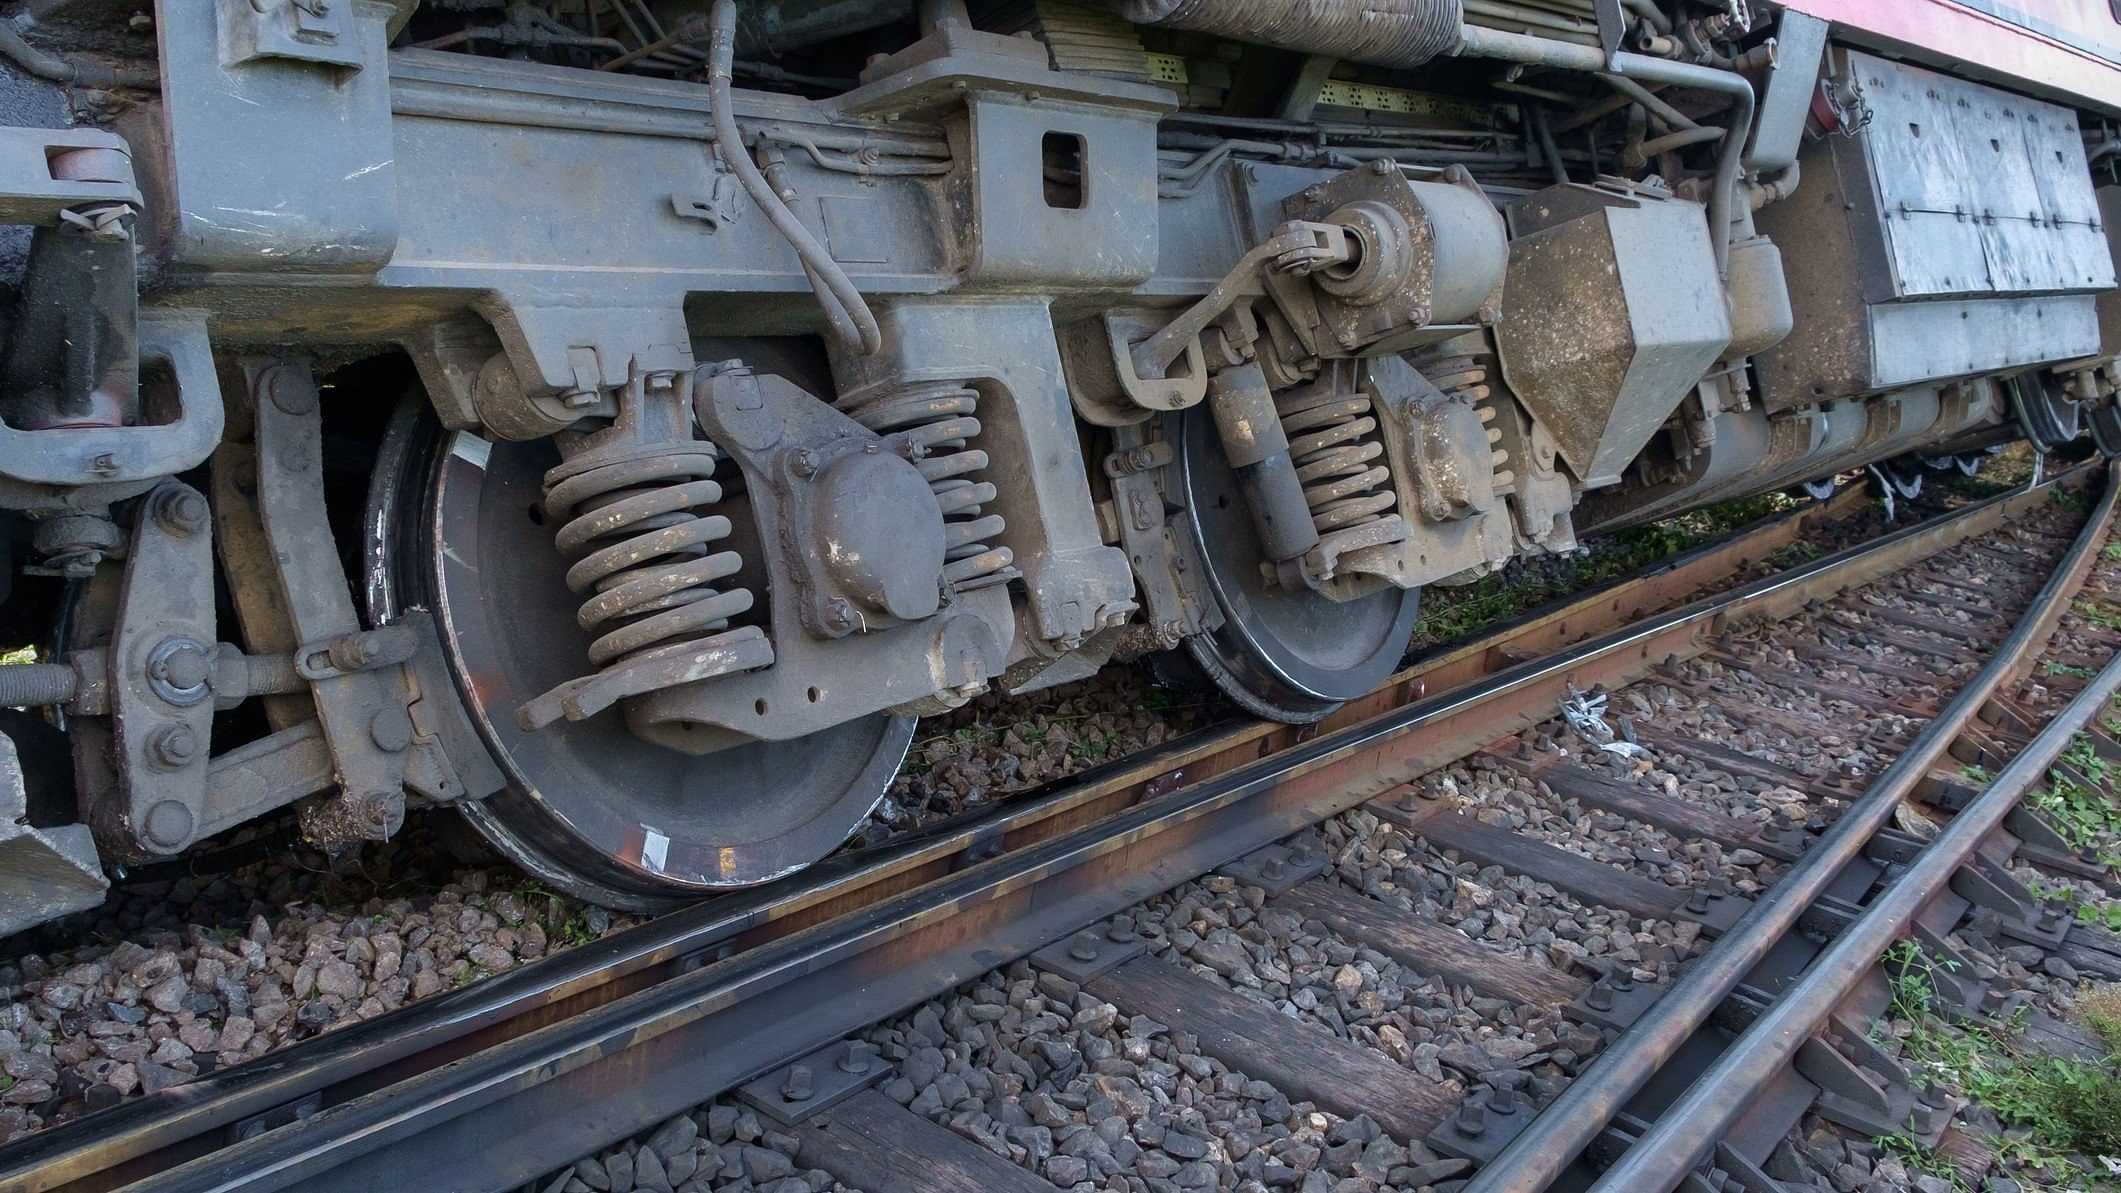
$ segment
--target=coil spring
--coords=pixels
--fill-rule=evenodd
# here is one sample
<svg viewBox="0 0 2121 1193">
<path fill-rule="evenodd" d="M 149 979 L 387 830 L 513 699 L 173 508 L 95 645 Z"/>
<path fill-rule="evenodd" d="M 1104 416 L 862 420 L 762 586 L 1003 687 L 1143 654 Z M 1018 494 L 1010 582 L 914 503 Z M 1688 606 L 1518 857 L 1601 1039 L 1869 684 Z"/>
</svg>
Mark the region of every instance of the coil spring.
<svg viewBox="0 0 2121 1193">
<path fill-rule="evenodd" d="M 1317 532 L 1322 535 L 1382 518 L 1394 509 L 1397 499 L 1388 468 L 1380 461 L 1384 451 L 1369 395 L 1323 384 L 1277 397 L 1276 406 Z"/>
<path fill-rule="evenodd" d="M 931 382 L 900 387 L 844 406 L 843 411 L 877 435 L 905 432 L 917 450 L 916 468 L 930 485 L 944 514 L 946 559 L 943 577 L 955 591 L 963 592 L 1002 582 L 1016 576 L 1012 549 L 989 545 L 1006 527 L 1002 516 L 984 512 L 997 493 L 993 483 L 971 479 L 988 465 L 986 452 L 968 446 L 979 433 L 976 390 L 947 382 Z"/>
<path fill-rule="evenodd" d="M 752 607 L 753 595 L 746 587 L 720 591 L 713 585 L 738 571 L 742 562 L 736 552 L 711 550 L 709 544 L 727 537 L 732 527 L 727 517 L 697 512 L 720 501 L 722 489 L 711 477 L 718 453 L 700 440 L 649 444 L 630 442 L 584 453 L 547 474 L 545 506 L 548 516 L 566 519 L 555 536 L 558 547 L 568 557 L 584 551 L 565 575 L 570 590 L 584 598 L 576 617 L 582 628 L 598 635 L 589 648 L 590 663 L 600 669 L 692 646 L 728 626 L 728 619 Z"/>
</svg>

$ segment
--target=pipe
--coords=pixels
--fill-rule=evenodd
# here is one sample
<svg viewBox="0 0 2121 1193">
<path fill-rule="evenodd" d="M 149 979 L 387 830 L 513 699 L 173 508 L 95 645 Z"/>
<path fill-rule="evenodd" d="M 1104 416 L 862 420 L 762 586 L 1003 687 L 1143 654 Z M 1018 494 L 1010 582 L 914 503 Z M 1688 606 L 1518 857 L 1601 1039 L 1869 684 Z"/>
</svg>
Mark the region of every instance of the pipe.
<svg viewBox="0 0 2121 1193">
<path fill-rule="evenodd" d="M 1724 137 L 1726 130 L 1710 127 L 1698 127 L 1683 129 L 1643 142 L 1639 149 L 1645 158 L 1653 158 L 1660 154 L 1693 145 L 1717 141 Z"/>
<path fill-rule="evenodd" d="M 1676 130 L 1691 130 L 1700 127 L 1698 123 L 1678 111 L 1662 99 L 1632 79 L 1616 74 L 1600 74 L 1601 80 L 1658 116 L 1670 128 Z"/>
<path fill-rule="evenodd" d="M 1462 1193 L 1524 1193 L 1545 1188 L 1597 1138 L 1625 1105 L 1705 1022 L 1880 829 L 1889 825 L 1902 800 L 1945 754 L 1960 732 L 2016 667 L 2020 655 L 2046 636 L 2049 613 L 2059 618 L 2072 583 L 2067 566 L 2053 574 L 1994 656 L 1774 887 L 1676 980 L 1654 1009 L 1605 1049 L 1539 1116 L 1536 1129 L 1521 1133 L 1478 1173 Z M 2080 535 L 2071 557 L 2086 560 L 2112 520 L 2117 489 L 2111 474 L 2103 506 Z M 1682 1118 L 1669 1111 L 1660 1121 L 1690 1136 L 1688 1143 L 1713 1144 L 1719 1128 L 1691 1115 Z M 1616 1167 L 1598 1185 L 1607 1190 L 1640 1190 L 1647 1185 L 1615 1183 Z M 1824 956 L 1809 968 L 1815 974 L 1826 966 Z M 1627 1153 L 1632 1157 L 1650 1140 L 1647 1136 Z"/>
<path fill-rule="evenodd" d="M 1729 125 L 1734 134 L 1726 137 L 1719 158 L 1709 204 L 1708 216 L 1719 274 L 1727 274 L 1737 185 L 1756 103 L 1753 85 L 1743 76 L 1724 71 L 1632 53 L 1615 53 L 1609 63 L 1600 49 L 1466 26 L 1461 29 L 1460 56 L 1489 58 L 1593 73 L 1625 75 L 1632 80 L 1718 91 L 1734 100 Z"/>
<path fill-rule="evenodd" d="M 1456 50 L 1463 22 L 1462 0 L 1119 0 L 1120 13 L 1132 23 L 1187 31 L 1376 65 L 1414 67 Z"/>
<path fill-rule="evenodd" d="M 1872 967 L 1927 903 L 1946 888 L 1957 871 L 2067 749 L 2078 731 L 2100 713 L 2121 683 L 2121 656 L 2116 656 L 1969 806 L 1960 811 L 1896 881 L 1809 966 L 1799 979 L 1782 990 L 1771 1005 L 1593 1186 L 1594 1192 L 1669 1190 L 1680 1182 L 1764 1086 L 1789 1064 L 1792 1056 L 1845 995 L 1851 979 Z"/>
<path fill-rule="evenodd" d="M 875 317 L 847 274 L 791 211 L 746 152 L 733 110 L 731 75 L 734 53 L 736 10 L 734 0 L 715 0 L 711 17 L 711 56 L 707 73 L 715 149 L 736 174 L 740 184 L 799 257 L 837 340 L 863 355 L 874 355 L 882 346 L 881 330 Z"/>
<path fill-rule="evenodd" d="M 159 74 L 151 69 L 111 68 L 98 65 L 71 62 L 30 45 L 9 21 L 0 18 L 0 54 L 34 76 L 63 85 L 103 89 L 120 88 L 155 90 L 159 88 Z"/>
</svg>

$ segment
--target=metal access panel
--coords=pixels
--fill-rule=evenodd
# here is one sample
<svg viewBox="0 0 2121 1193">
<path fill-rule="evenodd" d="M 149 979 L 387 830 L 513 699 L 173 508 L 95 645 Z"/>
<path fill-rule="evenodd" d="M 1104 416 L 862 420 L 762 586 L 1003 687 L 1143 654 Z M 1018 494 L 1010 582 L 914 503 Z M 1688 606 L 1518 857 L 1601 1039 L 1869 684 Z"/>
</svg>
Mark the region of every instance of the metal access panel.
<svg viewBox="0 0 2121 1193">
<path fill-rule="evenodd" d="M 2087 292 L 2116 284 L 2075 114 L 2070 109 L 1853 52 L 1847 58 L 1872 120 L 1858 140 L 1877 194 L 1891 292 L 1874 298 L 1908 299 Z"/>
<path fill-rule="evenodd" d="M 1732 330 L 1701 205 L 1640 190 L 1609 186 L 1559 185 L 1519 199 L 1507 212 L 1512 238 L 1502 317 L 1496 328 L 1501 364 L 1512 391 L 1554 436 L 1562 458 L 1587 488 L 1613 484 L 1731 341 Z"/>
<path fill-rule="evenodd" d="M 1783 248 L 1796 329 L 1755 361 L 1765 407 L 1773 413 L 1837 399 L 2094 356 L 2100 347 L 2096 294 L 2115 285 L 2116 271 L 2074 113 L 2069 109 L 1846 49 L 1836 49 L 1828 72 L 1859 97 L 1864 119 L 1846 134 L 1812 139 L 1800 155 L 1805 181 L 1794 196 L 1758 212 L 1758 228 Z"/>
</svg>

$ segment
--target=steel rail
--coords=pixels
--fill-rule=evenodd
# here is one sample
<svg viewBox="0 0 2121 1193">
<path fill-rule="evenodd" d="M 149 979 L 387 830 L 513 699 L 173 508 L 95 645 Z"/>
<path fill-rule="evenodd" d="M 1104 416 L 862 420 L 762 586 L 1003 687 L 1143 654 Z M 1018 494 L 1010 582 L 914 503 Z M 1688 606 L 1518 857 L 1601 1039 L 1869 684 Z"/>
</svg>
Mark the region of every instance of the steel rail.
<svg viewBox="0 0 2121 1193">
<path fill-rule="evenodd" d="M 1202 781 L 1303 739 L 1287 726 L 1243 724 L 1204 729 L 1154 751 L 1093 771 L 1043 797 L 1021 797 L 967 821 L 941 824 L 882 849 L 829 861 L 792 890 L 788 885 L 690 908 L 530 966 L 288 1048 L 264 1058 L 36 1135 L 0 1149 L 0 1186 L 12 1190 L 105 1189 L 203 1157 L 249 1132 L 263 1114 L 285 1119 L 290 1107 L 341 1104 L 457 1058 L 478 1055 L 525 1029 L 571 1021 L 602 1005 L 683 974 L 719 954 L 850 913 L 893 893 L 936 881 L 990 849 L 1017 850 L 1095 823 L 1187 781 Z M 1594 626 L 1685 594 L 1806 534 L 1810 515 L 1799 512 L 1674 558 L 1632 579 L 1523 617 L 1491 635 L 1444 650 L 1326 722 L 1326 730 L 1384 712 L 1408 716 L 1426 685 L 1469 685 L 1520 654 L 1556 651 Z M 2000 496 L 1801 568 L 1794 588 L 1758 582 L 1743 590 L 1793 611 L 1840 565 L 1854 569 L 1843 587 L 1891 569 L 1898 559 L 1978 534 L 2046 500 L 2061 477 L 2038 489 Z M 1276 822 L 1200 865 L 1202 871 L 1356 801 L 1351 798 Z M 1515 712 L 1526 725 L 1550 715 L 1552 690 Z M 1484 725 L 1459 737 L 1471 749 L 1509 728 Z M 1709 618 L 1715 628 L 1738 606 L 1727 600 Z M 596 1138 L 573 1154 L 585 1154 L 609 1140 Z M 760 1070 L 785 1057 L 773 1056 L 751 1066 Z M 1647 669 L 1647 646 L 1633 670 Z M 1579 683 L 1600 681 L 1586 670 Z"/>
<path fill-rule="evenodd" d="M 1665 659 L 1699 654 L 1737 617 L 1787 617 L 1810 602 L 1875 580 L 2047 500 L 2045 487 L 1987 506 L 1984 514 L 1914 527 L 1540 659 L 1145 801 L 1059 837 L 1028 846 L 466 1056 L 128 1186 L 171 1193 L 298 1188 L 313 1193 L 396 1187 L 503 1190 L 515 1187 L 802 1054 L 1273 841 L 1364 802 L 1505 734 L 1546 720 L 1568 688 L 1633 683 Z"/>
<path fill-rule="evenodd" d="M 2111 527 L 2121 492 L 2121 475 L 2109 466 L 2107 487 L 2096 512 L 1997 652 L 1831 827 L 1730 930 L 1686 969 L 1651 1010 L 1613 1042 L 1469 1183 L 1464 1193 L 1524 1193 L 1545 1188 L 1586 1149 L 1772 949 L 1881 828 L 1997 690 L 2045 643 Z M 1707 1128 L 1688 1141 L 1712 1145 L 1718 1132 Z"/>
<path fill-rule="evenodd" d="M 1705 1156 L 1760 1089 L 1785 1070 L 1798 1049 L 1849 990 L 1908 929 L 1917 913 L 1946 888 L 1955 873 L 1997 828 L 2069 746 L 2078 731 L 2098 715 L 2121 684 L 2121 656 L 2116 656 L 1992 781 L 1984 791 L 1958 813 L 1829 946 L 1638 1139 L 1592 1188 L 1603 1193 L 1663 1191 L 1676 1187 Z M 2088 563 L 2104 535 L 2077 545 Z M 2110 483 L 2103 527 L 2111 521 L 2114 489 Z"/>
<path fill-rule="evenodd" d="M 789 881 L 703 903 L 488 979 L 279 1050 L 264 1064 L 245 1064 L 202 1076 L 167 1095 L 139 1098 L 0 1147 L 0 1187 L 39 1191 L 120 1173 L 149 1173 L 196 1156 L 201 1138 L 250 1134 L 301 1107 L 337 1104 L 423 1067 L 426 1057 L 468 1055 L 523 1027 L 559 1020 L 697 966 L 706 959 L 943 876 L 973 853 L 1017 848 L 1090 822 L 1186 780 L 1203 778 L 1296 741 L 1300 730 L 1248 720 L 1201 728 L 1172 742 L 903 836 L 879 848 L 831 859 Z M 1856 490 L 1750 525 L 1724 539 L 1665 558 L 1631 574 L 1512 619 L 1470 640 L 1445 645 L 1373 694 L 1326 719 L 1327 731 L 1493 673 L 1500 659 L 1547 652 L 1585 637 L 1591 628 L 1642 615 L 1802 539 L 1862 495 Z M 1990 499 L 1941 518 L 1978 517 L 2007 497 Z"/>
</svg>

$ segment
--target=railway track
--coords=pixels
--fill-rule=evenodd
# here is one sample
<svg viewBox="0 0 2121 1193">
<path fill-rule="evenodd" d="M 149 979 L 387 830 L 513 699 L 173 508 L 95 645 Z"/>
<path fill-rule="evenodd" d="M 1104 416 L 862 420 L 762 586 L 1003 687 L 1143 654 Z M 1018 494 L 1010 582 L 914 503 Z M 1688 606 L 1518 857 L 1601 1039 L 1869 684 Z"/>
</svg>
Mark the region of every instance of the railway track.
<svg viewBox="0 0 2121 1193">
<path fill-rule="evenodd" d="M 799 886 L 700 906 L 443 997 L 0 1149 L 0 1187 L 15 1189 L 507 1188 L 581 1180 L 555 1169 L 756 1079 L 748 1106 L 694 1127 L 703 1149 L 783 1155 L 860 1188 L 1010 1188 L 1117 1179 L 1117 1140 L 1036 1157 L 1037 1144 L 1104 1128 L 1070 1080 L 1126 1077 L 1148 1102 L 1170 1103 L 1162 1068 L 1233 1104 L 1253 1090 L 1306 1126 L 1243 1143 L 1188 1121 L 1169 1148 L 1126 1134 L 1131 1150 L 1176 1162 L 1160 1181 L 1253 1156 L 1262 1186 L 1369 1159 L 1376 1185 L 1465 1179 L 1486 1190 L 1590 1182 L 1582 1152 L 1640 1134 L 1615 1171 L 1642 1188 L 1712 1159 L 1749 1189 L 1763 1155 L 1818 1098 L 1752 1096 L 1793 1071 L 1785 1061 L 1917 913 L 1957 918 L 1952 872 L 2007 828 L 2020 855 L 2078 874 L 2098 871 L 2037 836 L 2010 806 L 2062 748 L 2008 698 L 2097 557 L 2115 506 L 2110 487 L 2075 540 L 2017 527 L 2055 510 L 2052 485 L 1986 503 L 1665 614 L 1638 615 L 1803 535 L 1797 519 L 1430 660 L 1320 727 L 1225 726 L 807 876 Z M 931 1078 L 934 1025 L 957 1036 L 951 1060 L 1018 1047 L 1037 1055 L 1006 1100 L 1043 1095 L 1054 1123 L 995 1123 L 991 1141 L 1042 1177 L 934 1124 L 973 1110 Z M 1892 814 L 1909 796 L 1966 797 L 1933 771 L 1972 740 L 2003 772 L 1928 844 L 1893 836 Z M 1723 1074 L 1687 1113 L 1747 1118 L 1729 1155 L 1693 1155 L 1705 1138 L 1647 1114 L 1711 1069 Z M 1573 694 L 1584 735 L 1618 727 L 1617 749 L 1568 750 L 1538 731 Z M 1430 989 L 1428 1040 L 1382 1033 L 1410 986 Z M 1473 943 L 1512 917 L 1574 928 L 1505 948 Z M 1868 732 L 1817 710 L 1884 695 L 1895 712 Z M 1043 1015 L 1073 1031 L 1074 1070 L 1033 1048 Z M 2109 667 L 2053 723 L 2075 729 L 2119 681 Z M 1594 758 L 1640 754 L 1672 780 L 1661 792 Z M 793 1072 L 789 1061 L 864 1032 L 877 1054 L 827 1053 Z M 1734 1005 L 1755 1014 L 1733 1044 L 1705 1022 Z M 771 1127 L 775 1101 L 832 1110 L 799 1126 Z M 1324 964 L 1346 1006 L 1298 994 Z M 1999 582 L 2054 560 L 2045 588 Z M 967 982 L 946 1008 L 890 1018 Z M 1877 1113 L 1913 1109 L 1886 1081 Z M 1806 743 L 1839 742 L 1819 766 Z M 1616 692 L 1602 719 L 1589 692 Z M 1898 866 L 1902 881 L 1863 898 Z"/>
</svg>

